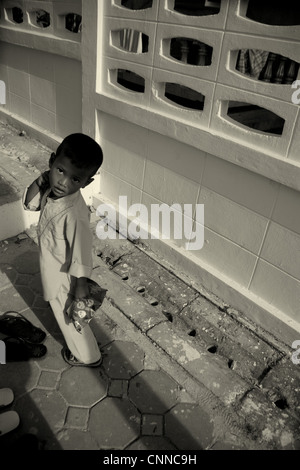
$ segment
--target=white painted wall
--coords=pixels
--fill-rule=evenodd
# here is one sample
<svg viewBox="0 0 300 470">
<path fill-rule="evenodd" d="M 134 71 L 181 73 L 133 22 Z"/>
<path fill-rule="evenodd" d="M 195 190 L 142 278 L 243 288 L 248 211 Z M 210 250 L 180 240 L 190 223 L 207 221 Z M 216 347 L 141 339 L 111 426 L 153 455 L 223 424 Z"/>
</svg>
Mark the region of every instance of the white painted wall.
<svg viewBox="0 0 300 470">
<path fill-rule="evenodd" d="M 71 32 L 62 28 L 61 21 L 62 14 L 70 12 L 81 13 L 81 2 L 75 1 L 71 3 L 65 2 L 62 6 L 61 2 L 3 1 L 0 7 L 0 74 L 6 85 L 6 105 L 2 111 L 13 114 L 33 127 L 38 128 L 59 139 L 70 133 L 81 131 L 82 125 L 82 80 L 81 57 L 81 34 Z M 30 19 L 32 12 L 41 9 L 48 11 L 51 15 L 51 22 L 49 28 L 44 29 L 33 25 Z M 8 13 L 12 7 L 19 7 L 23 12 L 23 23 L 19 24 L 13 23 Z"/>
<path fill-rule="evenodd" d="M 299 216 L 300 192 L 243 168 L 165 136 L 150 131 L 106 114 L 100 113 L 99 120 L 105 159 L 101 175 L 101 194 L 117 205 L 119 195 L 127 195 L 129 205 L 140 202 L 146 205 L 150 215 L 150 205 L 164 203 L 171 205 L 176 202 L 205 205 L 205 240 L 203 248 L 199 251 L 185 252 L 184 241 L 173 240 L 173 245 L 161 246 L 157 243 L 151 243 L 153 247 L 181 271 L 186 262 L 186 270 L 196 283 L 203 285 L 230 304 L 247 312 L 252 319 L 271 329 L 283 338 L 296 333 L 285 333 L 280 320 L 297 332 L 299 327 L 299 315 L 298 302 L 300 294 L 300 221 Z M 241 294 L 235 298 L 232 287 Z M 192 258 L 193 266 L 189 263 Z"/>
<path fill-rule="evenodd" d="M 82 4 L 83 28 L 80 37 L 64 33 L 57 18 L 53 22 L 53 29 L 46 34 L 25 24 L 21 27 L 7 23 L 2 9 L 0 28 L 0 79 L 8 83 L 8 105 L 1 107 L 3 118 L 10 116 L 50 135 L 57 140 L 79 127 L 99 141 L 104 149 L 104 164 L 101 173 L 101 192 L 97 196 L 98 203 L 104 199 L 116 204 L 120 195 L 127 195 L 129 204 L 142 202 L 149 208 L 152 203 L 203 203 L 205 208 L 205 243 L 200 251 L 187 252 L 180 240 L 163 241 L 155 240 L 150 244 L 159 257 L 163 256 L 178 272 L 189 276 L 194 284 L 203 286 L 290 344 L 300 333 L 299 301 L 300 297 L 300 208 L 299 106 L 291 101 L 291 87 L 256 82 L 238 74 L 231 67 L 236 48 L 262 48 L 285 55 L 299 62 L 299 27 L 271 27 L 253 22 L 243 16 L 246 0 L 222 1 L 220 14 L 214 17 L 182 17 L 172 11 L 172 1 L 153 0 L 153 8 L 145 11 L 123 10 L 120 0 L 90 0 Z M 276 137 L 252 131 L 235 124 L 223 114 L 227 99 L 248 101 L 279 113 L 286 121 L 282 137 Z M 172 61 L 162 53 L 162 41 L 173 35 L 181 36 L 184 32 L 215 47 L 212 66 L 203 70 Z M 188 111 L 167 102 L 161 96 L 161 82 L 172 80 L 200 91 L 206 95 L 205 107 L 202 113 Z M 115 48 L 109 39 L 112 31 L 122 27 L 139 29 L 149 36 L 149 54 L 133 55 Z M 145 77 L 145 93 L 140 96 L 114 85 L 110 79 L 110 69 L 127 67 Z M 34 3 L 51 7 L 55 18 L 70 9 L 73 2 L 41 2 Z M 29 2 L 19 2 L 26 9 Z M 78 12 L 81 6 L 76 2 Z"/>
<path fill-rule="evenodd" d="M 61 137 L 73 132 L 81 131 L 82 126 L 81 81 L 81 62 L 47 52 L 26 48 L 21 46 L 2 42 L 0 46 L 0 72 L 7 85 L 7 102 L 6 109 L 35 126 L 45 129 L 51 134 Z"/>
</svg>

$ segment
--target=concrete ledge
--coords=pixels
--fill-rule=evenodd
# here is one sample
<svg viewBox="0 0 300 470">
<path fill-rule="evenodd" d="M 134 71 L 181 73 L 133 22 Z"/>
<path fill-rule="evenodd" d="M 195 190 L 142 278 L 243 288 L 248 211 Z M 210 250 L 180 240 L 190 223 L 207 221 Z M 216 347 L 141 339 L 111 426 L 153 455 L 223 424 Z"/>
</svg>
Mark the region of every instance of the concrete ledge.
<svg viewBox="0 0 300 470">
<path fill-rule="evenodd" d="M 293 341 L 300 337 L 300 325 L 282 312 L 266 302 L 261 298 L 247 290 L 208 265 L 200 264 L 199 260 L 190 253 L 184 252 L 168 241 L 154 240 L 149 243 L 147 251 L 150 249 L 154 256 L 158 259 L 164 258 L 169 263 L 173 270 L 181 276 L 188 278 L 193 286 L 210 299 L 210 293 L 218 293 L 218 296 L 221 301 L 221 305 L 225 303 L 225 308 L 231 308 L 239 310 L 248 317 L 249 321 L 255 323 L 266 330 L 278 340 L 290 347 Z"/>
<path fill-rule="evenodd" d="M 202 384 L 216 396 L 226 405 L 231 405 L 245 394 L 249 390 L 250 386 L 247 382 L 238 376 L 234 371 L 229 369 L 226 361 L 219 357 L 213 357 L 202 345 L 196 344 L 185 335 L 181 336 L 178 328 L 174 328 L 168 321 L 163 313 L 157 311 L 142 298 L 125 284 L 118 275 L 113 272 L 108 271 L 106 265 L 100 261 L 98 266 L 94 268 L 93 278 L 99 285 L 108 290 L 107 297 L 111 304 L 121 311 L 130 322 L 134 324 L 143 334 L 149 338 L 197 381 Z"/>
<path fill-rule="evenodd" d="M 20 116 L 14 114 L 8 111 L 3 108 L 0 108 L 0 118 L 1 122 L 9 125 L 20 131 L 25 131 L 28 136 L 39 141 L 42 144 L 48 147 L 53 151 L 55 150 L 62 139 L 60 137 L 45 131 L 45 129 L 38 126 L 32 123 L 27 120 L 23 120 Z"/>
<path fill-rule="evenodd" d="M 72 41 L 66 38 L 56 37 L 53 35 L 47 35 L 43 30 L 43 33 L 37 32 L 30 30 L 15 30 L 1 25 L 0 30 L 0 41 L 6 42 L 8 43 L 39 50 L 66 57 L 81 60 L 81 44 L 77 41 Z"/>
<path fill-rule="evenodd" d="M 253 328 L 257 325 L 268 332 L 271 344 L 278 343 L 279 347 L 286 351 L 291 351 L 291 346 L 293 342 L 300 337 L 300 324 L 285 315 L 284 312 L 280 311 L 226 276 L 208 265 L 200 264 L 199 259 L 189 252 L 180 248 L 168 240 L 152 239 L 150 238 L 139 243 L 139 247 L 143 250 L 151 257 L 165 266 L 196 289 L 201 294 L 219 306 L 224 309 L 236 309 L 242 313 L 241 316 L 248 322 L 247 326 Z M 97 208 L 100 204 L 104 203 L 113 205 L 118 213 L 118 207 L 109 200 L 105 199 L 101 193 L 94 197 L 94 207 Z M 122 227 L 118 227 L 118 229 L 122 232 Z M 218 297 L 216 295 L 211 293 L 217 293 Z"/>
<path fill-rule="evenodd" d="M 186 124 L 169 116 L 164 116 L 157 111 L 120 101 L 104 95 L 96 94 L 95 99 L 96 106 L 99 114 L 99 120 L 101 123 L 101 113 L 105 113 L 130 122 L 137 125 L 179 141 L 188 145 L 192 143 L 194 147 L 227 161 L 296 190 L 300 191 L 300 166 L 298 162 L 288 158 L 282 158 L 270 150 L 264 152 L 262 148 L 255 148 L 253 144 L 249 145 L 241 143 L 235 136 L 230 139 L 226 138 L 228 132 L 214 129 L 202 128 Z"/>
<path fill-rule="evenodd" d="M 249 384 L 228 368 L 227 364 L 219 357 L 214 357 L 213 362 L 210 353 L 204 350 L 200 350 L 199 346 L 195 347 L 192 341 L 186 337 L 182 337 L 169 323 L 164 322 L 154 327 L 148 332 L 148 336 L 164 350 L 168 354 L 176 360 L 176 362 L 186 369 L 191 375 L 213 393 L 226 405 L 232 404 L 249 390 Z"/>
</svg>

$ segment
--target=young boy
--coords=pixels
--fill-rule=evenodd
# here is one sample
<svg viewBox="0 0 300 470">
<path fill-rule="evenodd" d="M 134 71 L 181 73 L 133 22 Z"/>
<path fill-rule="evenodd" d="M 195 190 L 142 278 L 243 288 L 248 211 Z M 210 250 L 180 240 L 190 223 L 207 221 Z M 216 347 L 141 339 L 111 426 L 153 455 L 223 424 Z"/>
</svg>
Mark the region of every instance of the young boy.
<svg viewBox="0 0 300 470">
<path fill-rule="evenodd" d="M 49 302 L 67 345 L 62 352 L 65 361 L 72 365 L 83 365 L 95 367 L 101 363 L 101 354 L 95 337 L 88 323 L 79 333 L 67 313 L 74 299 L 85 299 L 89 297 L 89 289 L 87 279 L 91 276 L 92 268 L 92 235 L 89 225 L 89 211 L 81 194 L 80 189 L 85 187 L 93 181 L 93 177 L 103 162 L 103 155 L 101 147 L 90 137 L 80 133 L 67 136 L 57 149 L 56 154 L 52 153 L 49 162 L 49 170 L 42 174 L 26 189 L 23 200 L 25 209 L 29 210 L 40 211 L 40 215 L 37 233 L 39 242 L 40 254 L 40 268 L 45 301 Z"/>
</svg>

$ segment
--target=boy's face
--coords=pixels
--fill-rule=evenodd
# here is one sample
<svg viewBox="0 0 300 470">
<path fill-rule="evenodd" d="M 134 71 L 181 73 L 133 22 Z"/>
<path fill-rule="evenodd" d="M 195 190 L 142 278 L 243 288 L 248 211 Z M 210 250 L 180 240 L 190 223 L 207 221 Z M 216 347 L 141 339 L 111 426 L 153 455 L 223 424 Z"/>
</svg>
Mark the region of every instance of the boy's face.
<svg viewBox="0 0 300 470">
<path fill-rule="evenodd" d="M 63 154 L 63 153 L 56 157 L 53 153 L 50 159 L 49 166 L 50 166 L 49 181 L 52 192 L 56 199 L 58 199 L 73 194 L 93 181 L 91 177 L 91 168 L 79 168 L 72 164 L 71 159 Z"/>
</svg>

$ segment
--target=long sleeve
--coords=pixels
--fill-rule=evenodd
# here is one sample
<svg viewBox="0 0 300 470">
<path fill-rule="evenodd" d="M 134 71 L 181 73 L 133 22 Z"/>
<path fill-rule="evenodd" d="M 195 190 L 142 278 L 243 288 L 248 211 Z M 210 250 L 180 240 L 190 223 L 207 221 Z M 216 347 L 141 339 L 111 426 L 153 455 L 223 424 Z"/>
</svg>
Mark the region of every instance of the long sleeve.
<svg viewBox="0 0 300 470">
<path fill-rule="evenodd" d="M 70 253 L 69 252 L 70 257 L 69 274 L 77 278 L 82 277 L 90 277 L 92 272 L 92 234 L 89 225 L 88 217 L 75 219 L 71 214 L 67 217 L 66 226 L 66 236 Z"/>
<path fill-rule="evenodd" d="M 25 189 L 22 199 L 23 208 L 26 210 L 33 211 L 39 211 L 41 208 L 41 199 L 42 201 L 41 193 L 39 192 L 35 195 L 33 199 L 26 205 L 25 206 L 25 201 L 27 193 L 29 186 Z"/>
</svg>

